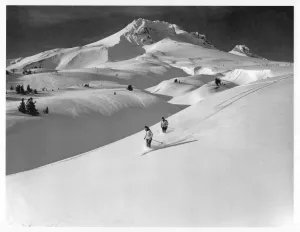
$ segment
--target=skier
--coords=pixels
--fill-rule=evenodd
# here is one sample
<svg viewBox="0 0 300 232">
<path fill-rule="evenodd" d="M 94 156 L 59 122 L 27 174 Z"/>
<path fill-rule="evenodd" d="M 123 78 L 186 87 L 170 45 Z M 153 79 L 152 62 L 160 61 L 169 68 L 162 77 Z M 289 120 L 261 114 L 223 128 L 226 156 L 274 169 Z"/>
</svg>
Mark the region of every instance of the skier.
<svg viewBox="0 0 300 232">
<path fill-rule="evenodd" d="M 218 87 L 222 84 L 220 78 L 215 78 L 215 83 L 217 86 Z"/>
<path fill-rule="evenodd" d="M 150 148 L 151 148 L 151 145 L 153 134 L 152 132 L 148 126 L 145 126 L 146 135 L 145 135 L 144 139 L 146 139 L 146 146 Z"/>
<path fill-rule="evenodd" d="M 168 122 L 163 116 L 162 119 L 161 124 L 162 132 L 165 133 L 166 133 L 166 131 L 168 126 Z"/>
</svg>

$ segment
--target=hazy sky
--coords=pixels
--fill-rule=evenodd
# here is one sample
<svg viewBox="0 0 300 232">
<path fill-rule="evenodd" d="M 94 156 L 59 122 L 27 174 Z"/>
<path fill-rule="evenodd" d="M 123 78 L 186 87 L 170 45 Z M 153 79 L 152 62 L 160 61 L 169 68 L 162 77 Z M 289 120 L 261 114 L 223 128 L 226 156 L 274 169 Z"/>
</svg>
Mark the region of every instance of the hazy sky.
<svg viewBox="0 0 300 232">
<path fill-rule="evenodd" d="M 253 52 L 270 60 L 293 61 L 294 39 L 294 7 L 216 7 L 158 6 L 137 6 L 133 7 L 121 6 L 7 6 L 7 58 L 14 58 L 27 56 L 55 48 L 64 48 L 84 45 L 104 38 L 118 31 L 134 20 L 134 18 L 145 18 L 151 20 L 161 20 L 176 24 L 188 32 L 197 31 L 202 34 L 205 34 L 210 41 L 219 49 L 226 51 L 231 50 L 235 45 L 240 44 L 248 46 Z"/>
</svg>

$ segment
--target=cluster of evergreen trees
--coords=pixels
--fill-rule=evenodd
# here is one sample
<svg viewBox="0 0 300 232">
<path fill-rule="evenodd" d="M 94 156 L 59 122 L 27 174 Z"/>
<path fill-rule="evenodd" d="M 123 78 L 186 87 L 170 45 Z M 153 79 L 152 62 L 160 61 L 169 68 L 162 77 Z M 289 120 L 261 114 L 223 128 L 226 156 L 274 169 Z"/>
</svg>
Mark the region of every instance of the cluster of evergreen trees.
<svg viewBox="0 0 300 232">
<path fill-rule="evenodd" d="M 33 102 L 33 99 L 31 98 L 28 99 L 25 105 L 24 98 L 23 99 L 22 97 L 21 102 L 18 108 L 19 111 L 25 114 L 28 114 L 34 116 L 38 116 L 39 114 L 38 110 L 36 108 L 35 103 L 37 102 Z"/>
<path fill-rule="evenodd" d="M 25 75 L 32 74 L 32 71 L 30 70 L 24 70 L 23 73 Z"/>
<path fill-rule="evenodd" d="M 26 93 L 24 89 L 23 85 L 17 85 L 16 88 L 16 93 L 19 94 L 26 95 Z"/>
<path fill-rule="evenodd" d="M 28 84 L 25 92 L 23 85 L 17 85 L 15 89 L 16 89 L 16 93 L 19 94 L 25 95 L 31 93 L 38 94 L 37 90 L 35 89 L 30 88 L 30 84 L 29 86 Z M 13 90 L 13 86 L 11 86 L 10 89 Z"/>
<path fill-rule="evenodd" d="M 34 98 L 30 97 L 25 104 L 24 98 L 21 99 L 21 102 L 19 106 L 18 105 L 18 109 L 21 113 L 28 114 L 34 116 L 38 116 L 40 115 L 37 109 L 36 108 L 35 103 L 36 105 L 36 101 L 33 101 L 33 99 Z M 49 109 L 47 106 L 43 111 L 44 114 L 48 114 L 49 113 Z"/>
</svg>

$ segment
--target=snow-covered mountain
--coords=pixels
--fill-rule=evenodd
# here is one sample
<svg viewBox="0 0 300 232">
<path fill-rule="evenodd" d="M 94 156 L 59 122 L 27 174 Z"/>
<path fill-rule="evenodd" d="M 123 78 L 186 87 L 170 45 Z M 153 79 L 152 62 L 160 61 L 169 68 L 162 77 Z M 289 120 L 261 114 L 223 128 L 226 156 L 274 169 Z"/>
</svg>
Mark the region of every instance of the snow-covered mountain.
<svg viewBox="0 0 300 232">
<path fill-rule="evenodd" d="M 248 47 L 244 45 L 236 45 L 229 53 L 241 56 L 246 56 L 255 58 L 266 59 L 254 53 L 252 53 Z"/>
<path fill-rule="evenodd" d="M 108 45 L 112 45 L 112 40 L 116 43 L 120 40 L 125 38 L 129 43 L 136 45 L 149 45 L 157 42 L 164 39 L 168 38 L 197 45 L 209 47 L 214 47 L 206 39 L 205 35 L 202 35 L 197 32 L 193 32 L 189 33 L 179 28 L 177 25 L 168 23 L 163 21 L 152 21 L 145 19 L 140 18 L 135 20 L 127 26 L 122 30 L 111 36 L 103 40 L 87 45 L 88 46 Z"/>
<path fill-rule="evenodd" d="M 143 19 L 137 19 L 115 34 L 93 43 L 80 47 L 52 49 L 29 57 L 14 59 L 6 69 L 11 71 L 6 77 L 7 90 L 6 99 L 6 164 L 7 218 L 11 224 L 30 226 L 264 226 L 289 224 L 292 218 L 293 200 L 293 64 L 268 60 L 255 56 L 245 46 L 239 46 L 231 52 L 220 51 L 208 42 L 205 36 L 196 32 L 189 33 L 170 23 Z M 18 112 L 21 98 L 26 100 L 32 96 L 41 115 L 36 117 Z M 9 88 L 20 84 L 37 90 L 38 94 L 19 95 Z M 149 125 L 153 133 L 152 150 L 145 149 L 143 127 Z M 160 122 L 162 115 L 168 119 L 169 127 L 166 134 L 161 133 Z M 220 77 L 222 84 L 218 87 L 214 81 Z M 125 89 L 129 85 L 133 86 L 132 92 Z M 41 113 L 49 106 L 49 114 Z M 24 69 L 32 73 L 23 74 Z"/>
<path fill-rule="evenodd" d="M 56 69 L 89 68 L 108 61 L 125 60 L 145 53 L 144 45 L 150 45 L 165 39 L 170 39 L 175 41 L 193 44 L 208 48 L 213 48 L 214 46 L 206 39 L 205 35 L 202 35 L 197 32 L 193 32 L 189 33 L 180 29 L 177 25 L 159 21 L 152 21 L 140 18 L 140 19 L 135 20 L 123 29 L 116 33 L 106 38 L 82 47 L 77 47 L 65 49 L 55 49 L 43 52 L 30 57 L 15 59 L 6 69 L 16 69 L 20 70 L 25 69 L 30 69 L 35 67 L 39 68 Z"/>
</svg>

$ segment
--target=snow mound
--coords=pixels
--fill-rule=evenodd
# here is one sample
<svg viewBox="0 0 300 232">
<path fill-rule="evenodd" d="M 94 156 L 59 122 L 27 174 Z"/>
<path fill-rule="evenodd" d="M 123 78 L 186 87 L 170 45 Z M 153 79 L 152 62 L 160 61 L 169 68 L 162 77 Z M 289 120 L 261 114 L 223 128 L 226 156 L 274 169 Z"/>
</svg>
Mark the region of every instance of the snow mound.
<svg viewBox="0 0 300 232">
<path fill-rule="evenodd" d="M 198 88 L 188 92 L 185 94 L 175 97 L 169 101 L 169 102 L 173 104 L 186 105 L 193 105 L 204 99 L 222 91 L 226 90 L 233 87 L 234 86 L 228 85 L 223 85 L 219 87 L 216 86 L 214 82 L 210 82 L 212 83 L 205 84 Z"/>
<path fill-rule="evenodd" d="M 257 70 L 239 69 L 236 69 L 234 70 L 229 72 L 221 79 L 226 80 L 232 82 L 238 85 L 242 85 L 257 81 L 270 78 L 274 76 L 273 72 L 270 70 L 269 69 Z"/>
<path fill-rule="evenodd" d="M 194 75 L 192 76 L 176 78 L 173 78 L 169 80 L 166 80 L 162 82 L 157 85 L 147 89 L 149 91 L 152 93 L 169 96 L 176 97 L 176 96 L 180 96 L 197 88 L 205 84 L 214 80 L 214 77 L 210 75 Z"/>
<path fill-rule="evenodd" d="M 147 89 L 150 92 L 159 96 L 167 96 L 172 97 L 168 102 L 173 104 L 182 105 L 191 105 L 195 104 L 200 101 L 215 94 L 229 89 L 237 86 L 234 82 L 228 81 L 223 80 L 223 85 L 217 87 L 215 83 L 215 78 L 220 78 L 220 74 L 212 75 L 204 75 L 196 75 L 185 77 L 175 78 L 168 80 L 162 82 L 157 85 Z"/>
<path fill-rule="evenodd" d="M 226 71 L 228 70 L 220 68 L 212 67 L 195 67 L 194 71 L 194 75 L 200 74 L 205 75 L 214 75 L 225 72 Z"/>
<path fill-rule="evenodd" d="M 176 83 L 172 80 L 168 81 L 164 81 L 162 82 L 158 85 L 154 87 L 149 88 L 148 91 L 153 92 L 151 93 L 158 94 L 168 96 L 173 96 L 171 97 L 180 96 L 196 88 L 194 85 L 186 84 L 182 83 Z"/>
<path fill-rule="evenodd" d="M 220 79 L 220 74 L 212 75 L 207 75 L 200 74 L 186 77 L 175 78 L 168 80 L 162 82 L 157 85 L 146 90 L 154 94 L 158 94 L 158 96 L 166 96 L 173 97 L 168 102 L 173 104 L 184 105 L 193 105 L 207 97 L 209 97 L 217 93 L 237 86 L 234 82 L 228 81 L 223 80 L 223 85 L 217 87 L 215 83 L 215 78 L 219 77 Z"/>
</svg>

